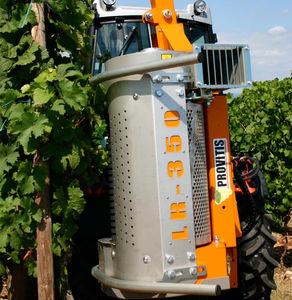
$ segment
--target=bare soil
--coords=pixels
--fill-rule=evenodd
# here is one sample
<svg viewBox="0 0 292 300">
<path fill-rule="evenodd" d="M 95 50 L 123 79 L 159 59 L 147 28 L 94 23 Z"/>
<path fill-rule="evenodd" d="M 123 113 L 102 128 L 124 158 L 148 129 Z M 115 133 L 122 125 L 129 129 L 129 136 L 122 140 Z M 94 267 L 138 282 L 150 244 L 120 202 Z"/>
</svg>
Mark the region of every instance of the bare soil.
<svg viewBox="0 0 292 300">
<path fill-rule="evenodd" d="M 0 294 L 0 300 L 4 300 L 8 299 L 7 296 L 7 290 L 6 279 L 3 275 L 2 279 L 1 279 L 3 284 L 1 293 Z"/>
<path fill-rule="evenodd" d="M 288 268 L 283 266 L 281 266 L 275 270 L 275 274 L 274 278 L 277 286 L 277 290 L 272 292 L 271 299 L 272 300 L 292 300 L 292 268 Z"/>
</svg>

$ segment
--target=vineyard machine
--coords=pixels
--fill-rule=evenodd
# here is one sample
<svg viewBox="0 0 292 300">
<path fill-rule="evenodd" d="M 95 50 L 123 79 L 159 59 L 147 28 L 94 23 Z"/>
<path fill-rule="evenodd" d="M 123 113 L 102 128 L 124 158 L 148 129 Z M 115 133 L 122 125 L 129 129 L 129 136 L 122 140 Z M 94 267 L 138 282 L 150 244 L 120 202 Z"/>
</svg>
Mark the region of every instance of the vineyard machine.
<svg viewBox="0 0 292 300">
<path fill-rule="evenodd" d="M 251 157 L 237 156 L 231 151 L 228 124 L 227 99 L 224 90 L 251 87 L 250 50 L 248 45 L 218 44 L 216 36 L 213 32 L 210 10 L 204 1 L 197 1 L 182 10 L 175 10 L 173 0 L 151 0 L 151 9 L 135 7 L 118 7 L 113 0 L 96 0 L 93 5 L 96 17 L 91 29 L 96 38 L 93 47 L 92 74 L 91 83 L 104 84 L 107 100 L 109 124 L 109 147 L 111 155 L 111 169 L 109 173 L 112 236 L 98 240 L 99 265 L 92 268 L 92 274 L 99 282 L 105 295 L 123 299 L 141 299 L 175 297 L 190 295 L 216 296 L 225 291 L 233 292 L 241 299 L 269 299 L 270 290 L 276 288 L 273 279 L 273 269 L 278 263 L 272 258 L 273 238 L 270 233 L 269 218 L 262 209 L 266 190 L 264 178 L 258 169 L 258 162 Z"/>
</svg>

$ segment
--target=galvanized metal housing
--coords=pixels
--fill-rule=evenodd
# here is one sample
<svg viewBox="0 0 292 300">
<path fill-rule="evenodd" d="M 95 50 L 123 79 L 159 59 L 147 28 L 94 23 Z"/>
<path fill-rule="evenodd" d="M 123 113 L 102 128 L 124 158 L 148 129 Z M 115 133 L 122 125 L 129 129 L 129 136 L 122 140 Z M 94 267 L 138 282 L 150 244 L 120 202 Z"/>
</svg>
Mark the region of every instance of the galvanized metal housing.
<svg viewBox="0 0 292 300">
<path fill-rule="evenodd" d="M 211 242 L 208 187 L 202 104 L 191 103 L 186 101 L 185 85 L 193 82 L 191 67 L 183 64 L 169 69 L 154 70 L 138 74 L 120 74 L 120 78 L 108 77 L 105 83 L 109 105 L 110 137 L 112 163 L 113 213 L 113 238 L 99 240 L 99 265 L 92 269 L 92 275 L 105 286 L 104 290 L 108 295 L 120 298 L 143 298 L 172 297 L 176 294 L 207 295 L 216 295 L 220 290 L 222 278 L 218 281 L 206 282 L 196 285 L 197 280 L 206 276 L 207 268 L 203 265 L 198 265 L 196 259 L 196 247 Z M 174 60 L 187 55 L 183 52 L 165 51 L 158 49 L 148 49 L 141 52 L 113 58 L 106 62 L 106 73 L 116 69 L 125 71 L 143 61 L 145 65 L 155 62 L 160 63 L 165 55 L 173 57 L 164 61 L 170 63 Z M 164 295 L 159 295 L 162 290 Z"/>
</svg>

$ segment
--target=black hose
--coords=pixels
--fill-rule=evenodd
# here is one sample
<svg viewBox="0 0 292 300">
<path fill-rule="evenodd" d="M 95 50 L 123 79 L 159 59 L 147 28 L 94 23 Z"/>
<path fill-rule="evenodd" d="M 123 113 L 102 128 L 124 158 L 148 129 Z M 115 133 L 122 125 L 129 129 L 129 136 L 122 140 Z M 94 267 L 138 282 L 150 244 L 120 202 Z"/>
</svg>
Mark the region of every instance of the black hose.
<svg viewBox="0 0 292 300">
<path fill-rule="evenodd" d="M 256 224 L 257 212 L 257 208 L 256 203 L 253 197 L 249 191 L 245 181 L 242 177 L 242 175 L 234 163 L 234 176 L 236 180 L 237 183 L 241 189 L 241 190 L 246 197 L 250 204 L 250 212 L 251 210 L 249 221 L 245 227 L 243 228 L 242 229 L 242 234 L 244 235 L 248 233 L 254 226 Z"/>
<path fill-rule="evenodd" d="M 258 174 L 260 167 L 259 162 L 256 158 L 250 157 L 244 157 L 247 159 L 251 161 L 256 164 L 256 167 L 252 169 L 246 173 L 245 173 L 241 175 L 242 177 L 245 181 L 251 179 Z"/>
</svg>

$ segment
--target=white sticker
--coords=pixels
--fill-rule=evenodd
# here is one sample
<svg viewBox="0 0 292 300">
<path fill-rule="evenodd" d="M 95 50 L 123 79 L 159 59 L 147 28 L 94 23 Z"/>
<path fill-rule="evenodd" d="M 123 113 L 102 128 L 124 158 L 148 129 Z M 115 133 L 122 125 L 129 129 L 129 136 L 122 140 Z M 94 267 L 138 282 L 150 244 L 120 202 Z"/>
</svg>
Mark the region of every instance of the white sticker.
<svg viewBox="0 0 292 300">
<path fill-rule="evenodd" d="M 229 165 L 228 154 L 229 156 L 228 150 L 227 141 L 226 137 L 221 139 L 214 139 L 213 142 L 214 157 L 215 175 L 216 186 L 215 193 L 215 203 L 219 205 L 223 203 L 232 193 L 230 186 Z"/>
</svg>

